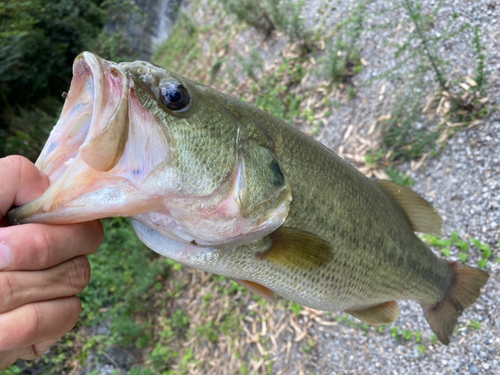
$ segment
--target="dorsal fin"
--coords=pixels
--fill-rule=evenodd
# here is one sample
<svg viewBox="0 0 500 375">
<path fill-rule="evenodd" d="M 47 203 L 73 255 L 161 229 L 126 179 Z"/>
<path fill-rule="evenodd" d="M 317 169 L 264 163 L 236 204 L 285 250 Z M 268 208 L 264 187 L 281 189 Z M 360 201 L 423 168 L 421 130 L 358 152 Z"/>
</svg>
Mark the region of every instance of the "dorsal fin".
<svg viewBox="0 0 500 375">
<path fill-rule="evenodd" d="M 384 180 L 376 180 L 376 183 L 392 196 L 403 209 L 410 222 L 412 229 L 417 232 L 439 236 L 445 236 L 445 230 L 443 220 L 438 213 L 430 203 L 412 190 L 390 181 Z"/>
</svg>

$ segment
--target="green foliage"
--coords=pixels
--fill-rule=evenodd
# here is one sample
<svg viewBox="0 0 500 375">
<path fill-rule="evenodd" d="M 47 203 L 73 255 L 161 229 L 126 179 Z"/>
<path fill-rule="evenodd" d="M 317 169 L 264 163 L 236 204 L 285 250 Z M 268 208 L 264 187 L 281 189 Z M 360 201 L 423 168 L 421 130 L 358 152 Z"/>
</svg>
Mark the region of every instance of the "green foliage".
<svg viewBox="0 0 500 375">
<path fill-rule="evenodd" d="M 4 3 L 0 10 L 0 36 L 0 89 L 6 98 L 9 107 L 28 104 L 42 97 L 59 95 L 64 88 L 68 87 L 72 74 L 71 68 L 74 57 L 87 47 L 100 31 L 106 19 L 106 11 L 99 7 L 99 1 L 85 0 L 78 1 L 60 0 L 32 0 L 30 1 L 15 1 Z"/>
<path fill-rule="evenodd" d="M 372 149 L 365 155 L 365 161 L 367 165 L 372 167 L 376 165 L 377 162 L 383 158 L 384 154 L 383 150 L 378 150 L 376 151 Z"/>
<path fill-rule="evenodd" d="M 240 22 L 244 22 L 262 32 L 268 37 L 276 30 L 285 32 L 293 42 L 299 43 L 303 48 L 305 52 L 310 52 L 312 43 L 312 34 L 306 30 L 304 22 L 300 16 L 304 1 L 286 0 L 218 0 L 229 15 L 234 15 Z"/>
<path fill-rule="evenodd" d="M 306 344 L 301 347 L 301 349 L 306 355 L 310 354 L 312 350 L 316 348 L 316 343 L 310 338 L 309 338 Z"/>
<path fill-rule="evenodd" d="M 9 125 L 9 129 L 0 129 L 0 157 L 12 154 L 19 154 L 24 156 L 33 161 L 37 158 L 50 133 L 50 129 L 56 124 L 58 116 L 57 114 L 61 108 L 59 101 L 53 98 L 49 98 L 39 102 L 40 106 L 33 107 L 29 109 L 23 108 L 19 108 L 18 113 L 10 112 L 4 113 L 4 119 Z"/>
<path fill-rule="evenodd" d="M 72 75 L 72 64 L 75 57 L 84 50 L 92 50 L 99 53 L 102 57 L 116 59 L 125 56 L 127 49 L 121 36 L 104 33 L 102 29 L 110 11 L 125 13 L 131 12 L 133 0 L 102 1 L 98 0 L 28 0 L 4 2 L 0 3 L 0 157 L 13 153 L 22 154 L 34 160 L 46 139 L 49 131 L 55 124 L 62 105 L 61 93 L 69 88 Z"/>
<path fill-rule="evenodd" d="M 428 126 L 421 110 L 421 104 L 418 99 L 422 91 L 419 87 L 414 89 L 400 97 L 397 105 L 389 120 L 385 120 L 385 124 L 383 132 L 383 141 L 386 148 L 392 150 L 391 159 L 408 160 L 420 157 L 424 153 L 435 149 L 437 140 L 440 134 L 439 130 Z"/>
<path fill-rule="evenodd" d="M 230 14 L 234 15 L 240 22 L 244 22 L 262 32 L 267 36 L 270 36 L 272 32 L 277 28 L 271 14 L 275 12 L 277 8 L 277 1 L 275 0 L 260 1 L 252 0 L 219 0 L 223 8 Z"/>
<path fill-rule="evenodd" d="M 480 330 L 481 328 L 481 323 L 477 321 L 474 320 L 472 321 L 468 324 L 468 328 L 471 329 L 476 330 Z"/>
<path fill-rule="evenodd" d="M 14 365 L 10 367 L 1 372 L 2 375 L 20 375 L 21 373 L 21 369 L 18 367 Z"/>
<path fill-rule="evenodd" d="M 354 7 L 349 17 L 345 18 L 338 27 L 335 38 L 329 45 L 327 55 L 323 62 L 326 74 L 335 83 L 341 83 L 350 84 L 354 75 L 360 73 L 363 67 L 360 54 L 359 48 L 356 44 L 363 30 L 363 24 L 366 14 L 366 7 L 364 1 L 358 1 L 357 6 Z"/>
<path fill-rule="evenodd" d="M 189 16 L 181 12 L 178 17 L 169 37 L 168 42 L 160 46 L 155 53 L 153 60 L 158 64 L 172 70 L 179 74 L 184 75 L 191 76 L 194 74 L 189 70 L 193 67 L 189 63 L 199 58 L 202 50 L 198 42 L 199 32 L 198 26 L 194 22 Z"/>
<path fill-rule="evenodd" d="M 392 181 L 397 183 L 403 186 L 412 187 L 414 186 L 415 182 L 415 180 L 410 176 L 406 177 L 406 175 L 398 170 L 392 166 L 385 170 L 386 173 Z"/>
<path fill-rule="evenodd" d="M 484 48 L 482 44 L 479 30 L 479 26 L 475 26 L 473 43 L 476 54 L 477 63 L 476 72 L 474 79 L 477 85 L 473 87 L 474 91 L 478 92 L 480 93 L 484 87 L 487 81 L 487 77 L 490 73 L 486 71 L 486 56 L 484 53 Z"/>
<path fill-rule="evenodd" d="M 299 109 L 303 96 L 292 92 L 292 88 L 298 84 L 306 74 L 306 72 L 302 65 L 302 59 L 287 58 L 276 72 L 269 73 L 253 84 L 252 89 L 252 93 L 256 95 L 254 105 L 264 110 L 285 121 L 291 121 L 295 117 L 301 114 Z"/>
<path fill-rule="evenodd" d="M 466 124 L 488 115 L 492 111 L 486 104 L 487 99 L 481 98 L 488 74 L 485 70 L 485 56 L 478 29 L 475 30 L 473 45 L 476 52 L 477 66 L 475 80 L 469 80 L 472 86 L 469 91 L 457 93 L 450 78 L 451 72 L 451 61 L 443 56 L 441 47 L 444 42 L 467 29 L 469 25 L 459 21 L 458 14 L 454 14 L 447 26 L 438 32 L 434 32 L 434 23 L 443 4 L 443 0 L 439 1 L 433 8 L 424 10 L 422 1 L 401 0 L 388 11 L 404 10 L 413 29 L 404 42 L 394 46 L 396 66 L 383 74 L 379 78 L 403 79 L 411 84 L 405 95 L 400 95 L 394 106 L 391 118 L 386 124 L 383 134 L 384 147 L 393 151 L 391 155 L 392 159 L 408 160 L 420 157 L 426 152 L 437 153 L 440 145 L 436 142 L 443 132 L 453 132 L 443 124 Z M 441 112 L 439 116 L 422 113 L 426 96 L 436 90 L 435 103 L 426 108 L 433 110 L 437 107 L 437 102 L 443 99 L 451 104 L 448 112 Z M 414 64 L 410 72 L 400 70 Z M 386 24 L 386 28 L 395 28 L 394 24 Z M 434 78 L 429 85 L 428 77 Z"/>
<path fill-rule="evenodd" d="M 190 321 L 188 315 L 187 315 L 180 309 L 174 312 L 172 319 L 172 326 L 180 330 L 183 330 L 189 326 Z"/>
<path fill-rule="evenodd" d="M 126 346 L 135 343 L 139 339 L 141 347 L 147 345 L 149 340 L 149 336 L 144 323 L 136 323 L 133 313 L 145 308 L 147 293 L 159 275 L 166 277 L 169 271 L 166 259 L 158 256 L 146 248 L 136 236 L 128 220 L 121 218 L 114 218 L 104 222 L 105 232 L 104 242 L 96 253 L 89 256 L 92 269 L 92 277 L 90 283 L 80 296 L 82 303 L 82 320 L 87 326 L 111 320 L 111 335 L 108 339 L 107 345 L 118 343 Z"/>
<path fill-rule="evenodd" d="M 443 252 L 443 254 L 448 258 L 451 254 L 450 247 L 455 247 L 459 252 L 458 256 L 464 264 L 467 260 L 470 247 L 468 242 L 462 240 L 454 230 L 449 239 L 444 239 L 429 235 L 423 235 L 423 240 L 428 244 Z M 492 252 L 491 247 L 475 238 L 471 238 L 470 243 L 480 251 L 482 259 L 478 260 L 478 268 L 485 268 L 489 259 L 492 257 Z"/>
<path fill-rule="evenodd" d="M 298 317 L 303 309 L 302 306 L 292 301 L 290 303 L 290 310 L 294 312 Z"/>
<path fill-rule="evenodd" d="M 256 70 L 259 70 L 263 68 L 264 62 L 262 57 L 258 51 L 254 46 L 250 46 L 250 56 L 245 57 L 237 53 L 235 53 L 238 60 L 247 76 L 255 80 L 256 80 Z"/>
</svg>

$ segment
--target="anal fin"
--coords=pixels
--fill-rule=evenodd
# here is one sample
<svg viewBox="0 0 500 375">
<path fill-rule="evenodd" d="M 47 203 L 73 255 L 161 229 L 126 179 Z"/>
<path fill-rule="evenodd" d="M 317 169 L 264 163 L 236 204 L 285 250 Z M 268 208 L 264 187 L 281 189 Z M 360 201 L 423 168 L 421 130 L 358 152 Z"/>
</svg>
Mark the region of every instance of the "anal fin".
<svg viewBox="0 0 500 375">
<path fill-rule="evenodd" d="M 364 322 L 374 326 L 391 323 L 397 319 L 399 315 L 399 309 L 398 305 L 396 301 L 388 301 L 378 305 L 372 306 L 365 308 L 357 308 L 344 311 Z"/>
<path fill-rule="evenodd" d="M 234 281 L 238 284 L 246 288 L 253 293 L 258 295 L 262 297 L 268 301 L 275 304 L 277 303 L 277 300 L 274 292 L 268 288 L 258 283 L 251 281 L 247 280 L 235 279 L 231 279 Z"/>
</svg>

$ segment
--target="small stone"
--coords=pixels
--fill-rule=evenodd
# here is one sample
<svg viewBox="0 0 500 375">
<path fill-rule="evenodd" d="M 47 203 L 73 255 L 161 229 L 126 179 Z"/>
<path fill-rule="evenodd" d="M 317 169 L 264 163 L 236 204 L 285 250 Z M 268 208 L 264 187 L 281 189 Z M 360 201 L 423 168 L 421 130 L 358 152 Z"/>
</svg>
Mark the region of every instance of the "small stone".
<svg viewBox="0 0 500 375">
<path fill-rule="evenodd" d="M 469 366 L 469 370 L 471 374 L 478 374 L 478 366 L 474 364 L 473 364 Z"/>
<path fill-rule="evenodd" d="M 484 363 L 483 366 L 484 369 L 487 370 L 491 367 L 490 366 L 488 363 Z"/>
</svg>

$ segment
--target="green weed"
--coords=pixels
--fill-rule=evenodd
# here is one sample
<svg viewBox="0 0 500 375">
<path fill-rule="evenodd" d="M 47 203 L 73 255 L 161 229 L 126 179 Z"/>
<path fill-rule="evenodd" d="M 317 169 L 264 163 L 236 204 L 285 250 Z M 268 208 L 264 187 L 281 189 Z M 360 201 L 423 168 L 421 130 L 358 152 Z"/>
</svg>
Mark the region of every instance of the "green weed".
<svg viewBox="0 0 500 375">
<path fill-rule="evenodd" d="M 301 347 L 301 349 L 306 355 L 310 354 L 312 350 L 316 348 L 317 345 L 316 344 L 313 339 L 308 339 L 307 343 Z"/>
<path fill-rule="evenodd" d="M 202 50 L 198 42 L 199 34 L 199 28 L 189 16 L 181 11 L 172 30 L 167 43 L 160 46 L 155 53 L 153 59 L 157 64 L 173 71 L 179 74 L 189 76 L 193 76 L 192 67 L 191 63 L 199 58 Z"/>
<path fill-rule="evenodd" d="M 480 322 L 476 321 L 472 320 L 474 321 L 472 321 L 468 324 L 468 328 L 474 330 L 480 330 L 482 326 Z"/>
<path fill-rule="evenodd" d="M 111 335 L 108 339 L 106 345 L 118 344 L 127 345 L 134 343 L 139 339 L 142 345 L 147 345 L 149 334 L 145 331 L 148 326 L 143 323 L 137 323 L 134 318 L 134 313 L 146 308 L 146 298 L 147 292 L 154 284 L 158 276 L 167 277 L 169 269 L 165 258 L 161 257 L 150 251 L 137 238 L 130 224 L 128 219 L 115 218 L 104 221 L 105 233 L 104 242 L 96 253 L 89 256 L 92 269 L 92 277 L 88 287 L 81 293 L 82 307 L 81 322 L 87 325 L 93 325 L 111 320 Z"/>
<path fill-rule="evenodd" d="M 487 100 L 481 97 L 488 75 L 485 69 L 485 57 L 478 28 L 475 30 L 473 46 L 476 52 L 477 67 L 474 79 L 469 79 L 470 89 L 457 92 L 457 88 L 466 86 L 450 79 L 450 61 L 443 57 L 440 47 L 444 41 L 448 40 L 467 29 L 470 25 L 458 22 L 458 14 L 454 14 L 448 25 L 437 33 L 433 32 L 434 23 L 443 4 L 442 0 L 431 10 L 424 11 L 421 1 L 402 0 L 388 11 L 404 10 L 409 20 L 414 25 L 413 30 L 402 44 L 393 46 L 397 49 L 394 55 L 396 67 L 387 71 L 378 78 L 404 79 L 410 84 L 404 96 L 400 96 L 394 106 L 391 118 L 386 124 L 383 134 L 384 147 L 392 150 L 391 158 L 404 160 L 415 159 L 427 152 L 437 153 L 441 144 L 436 143 L 438 139 L 445 139 L 462 126 L 489 115 L 491 108 L 485 104 Z M 416 65 L 410 72 L 400 73 L 400 69 L 411 64 Z M 433 76 L 433 84 L 426 83 L 425 77 Z M 428 94 L 435 92 L 433 99 L 429 99 Z M 388 24 L 387 29 L 396 26 Z M 426 113 L 422 112 L 425 103 Z"/>
<path fill-rule="evenodd" d="M 450 256 L 451 252 L 450 248 L 452 247 L 456 248 L 459 252 L 458 256 L 464 264 L 467 260 L 470 247 L 469 243 L 461 239 L 457 233 L 453 231 L 449 239 L 440 238 L 430 235 L 423 235 L 422 239 L 428 244 L 443 252 L 446 257 Z M 471 238 L 469 242 L 481 252 L 481 258 L 478 263 L 478 268 L 485 268 L 489 259 L 491 259 L 492 255 L 491 247 L 487 244 L 482 242 L 475 238 Z"/>
<path fill-rule="evenodd" d="M 20 368 L 14 365 L 2 371 L 2 375 L 20 375 L 22 371 L 21 370 Z"/>
<path fill-rule="evenodd" d="M 290 310 L 294 312 L 298 317 L 303 309 L 302 306 L 292 301 L 290 303 Z"/>
<path fill-rule="evenodd" d="M 329 46 L 327 55 L 323 60 L 324 67 L 326 75 L 335 83 L 351 84 L 353 76 L 360 73 L 363 67 L 361 60 L 360 52 L 359 48 L 356 44 L 363 30 L 363 23 L 366 13 L 366 7 L 364 1 L 358 1 L 357 5 L 353 9 L 350 16 L 345 19 L 337 28 L 337 32 L 333 41 Z M 354 97 L 356 91 L 351 91 L 349 97 Z"/>
<path fill-rule="evenodd" d="M 292 88 L 296 86 L 302 79 L 306 73 L 301 63 L 303 59 L 286 58 L 277 71 L 268 73 L 252 86 L 252 94 L 256 95 L 254 105 L 266 111 L 283 120 L 291 122 L 297 116 L 301 115 L 299 108 L 302 101 L 302 96 L 292 92 Z"/>
<path fill-rule="evenodd" d="M 286 33 L 292 41 L 298 43 L 301 47 L 303 52 L 307 52 L 311 51 L 313 42 L 312 35 L 306 28 L 303 20 L 300 16 L 304 1 L 284 0 L 277 1 L 275 0 L 218 0 L 222 5 L 228 14 L 234 15 L 240 22 L 244 22 L 250 26 L 262 32 L 267 38 L 276 30 Z"/>
<path fill-rule="evenodd" d="M 426 152 L 436 149 L 437 145 L 436 142 L 440 135 L 439 129 L 434 127 L 429 127 L 424 116 L 421 111 L 422 105 L 419 99 L 422 93 L 422 88 L 414 87 L 400 97 L 390 119 L 385 121 L 384 129 L 382 133 L 385 150 L 389 149 L 392 150 L 391 157 L 392 160 L 409 160 L 417 158 L 421 156 Z"/>
<path fill-rule="evenodd" d="M 406 175 L 398 170 L 394 167 L 390 165 L 385 171 L 388 176 L 389 176 L 390 180 L 399 184 L 403 186 L 412 187 L 415 185 L 415 180 L 410 176 L 406 177 Z"/>
<path fill-rule="evenodd" d="M 190 321 L 189 316 L 185 314 L 183 310 L 179 309 L 174 312 L 174 313 L 172 317 L 172 327 L 176 328 L 180 330 L 183 330 L 189 326 Z"/>
</svg>

